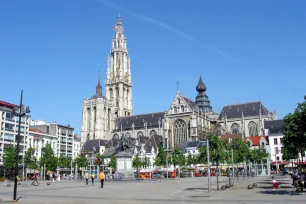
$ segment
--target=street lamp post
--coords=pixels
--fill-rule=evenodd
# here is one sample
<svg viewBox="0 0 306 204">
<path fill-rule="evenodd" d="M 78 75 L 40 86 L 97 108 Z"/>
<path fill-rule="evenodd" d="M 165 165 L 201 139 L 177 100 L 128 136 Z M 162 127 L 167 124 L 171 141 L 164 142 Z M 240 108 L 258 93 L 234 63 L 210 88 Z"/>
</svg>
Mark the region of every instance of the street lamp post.
<svg viewBox="0 0 306 204">
<path fill-rule="evenodd" d="M 20 136 L 21 122 L 21 118 L 27 114 L 25 113 L 30 113 L 30 111 L 29 107 L 26 107 L 26 111 L 24 112 L 23 108 L 24 108 L 22 103 L 23 95 L 23 90 L 21 91 L 20 104 L 19 109 L 19 113 L 16 112 L 16 107 L 13 108 L 13 115 L 17 116 L 19 117 L 18 126 L 18 134 L 16 139 L 17 139 L 16 155 L 15 172 L 14 188 L 13 201 L 17 201 L 17 186 L 18 168 L 19 152 L 20 140 Z"/>
<path fill-rule="evenodd" d="M 208 192 L 212 191 L 211 190 L 211 182 L 210 167 L 210 161 L 209 146 L 209 140 L 207 135 L 206 140 L 207 149 L 206 147 L 207 151 L 207 157 L 208 171 Z"/>
</svg>

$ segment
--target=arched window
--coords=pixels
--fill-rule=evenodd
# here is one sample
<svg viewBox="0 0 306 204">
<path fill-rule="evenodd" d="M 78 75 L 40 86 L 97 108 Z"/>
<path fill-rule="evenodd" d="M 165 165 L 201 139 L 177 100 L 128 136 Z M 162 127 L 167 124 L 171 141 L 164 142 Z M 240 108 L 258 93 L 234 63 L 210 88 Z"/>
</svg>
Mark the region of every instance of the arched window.
<svg viewBox="0 0 306 204">
<path fill-rule="evenodd" d="M 221 131 L 219 130 L 217 130 L 216 134 L 218 135 L 216 136 L 221 136 Z"/>
<path fill-rule="evenodd" d="M 233 123 L 231 127 L 232 134 L 238 134 L 239 132 L 239 125 L 237 123 Z"/>
<path fill-rule="evenodd" d="M 249 136 L 257 136 L 258 134 L 257 124 L 255 122 L 251 121 L 248 125 L 249 132 Z"/>
<path fill-rule="evenodd" d="M 153 129 L 150 133 L 150 137 L 153 136 L 157 135 L 157 132 L 154 130 Z"/>
<path fill-rule="evenodd" d="M 125 135 L 126 138 L 131 137 L 131 135 L 128 131 Z"/>
<path fill-rule="evenodd" d="M 179 103 L 181 102 L 179 98 L 177 98 L 177 104 L 181 104 Z"/>
<path fill-rule="evenodd" d="M 119 89 L 120 88 L 116 87 L 116 97 L 119 98 Z"/>
<path fill-rule="evenodd" d="M 109 89 L 109 92 L 110 96 L 109 96 L 111 100 L 112 100 L 114 96 L 113 95 L 113 89 Z"/>
<path fill-rule="evenodd" d="M 174 128 L 174 145 L 176 146 L 181 143 L 187 141 L 188 137 L 187 139 L 187 126 L 185 122 L 183 120 L 179 119 L 175 121 Z"/>
<path fill-rule="evenodd" d="M 177 109 L 178 108 L 174 107 L 174 113 L 177 113 Z"/>
<path fill-rule="evenodd" d="M 114 134 L 113 137 L 113 139 L 119 139 L 119 135 L 118 134 Z"/>
<path fill-rule="evenodd" d="M 87 130 L 90 130 L 91 128 L 91 112 L 90 108 L 87 108 Z"/>
<path fill-rule="evenodd" d="M 182 112 L 186 111 L 184 110 L 184 106 L 182 104 L 181 108 L 181 112 Z"/>
<path fill-rule="evenodd" d="M 143 136 L 143 132 L 141 131 L 140 130 L 137 134 L 137 137 L 142 136 Z"/>
</svg>

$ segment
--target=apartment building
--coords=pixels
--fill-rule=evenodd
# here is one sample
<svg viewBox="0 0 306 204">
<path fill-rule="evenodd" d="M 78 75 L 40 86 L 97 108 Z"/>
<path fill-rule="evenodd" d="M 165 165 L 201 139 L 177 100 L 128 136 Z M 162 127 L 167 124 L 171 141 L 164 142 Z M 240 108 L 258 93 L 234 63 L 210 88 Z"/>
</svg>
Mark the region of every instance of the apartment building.
<svg viewBox="0 0 306 204">
<path fill-rule="evenodd" d="M 3 166 L 3 155 L 6 148 L 11 147 L 15 147 L 17 144 L 16 136 L 18 135 L 18 127 L 19 117 L 15 116 L 14 116 L 13 112 L 14 108 L 16 112 L 19 112 L 19 107 L 13 104 L 7 102 L 1 101 L 0 102 L 0 122 L 1 126 L 0 133 L 0 167 Z M 21 116 L 20 133 L 20 146 L 19 150 L 20 154 L 19 153 L 21 160 L 23 157 L 25 149 L 26 151 L 28 136 L 29 136 L 30 116 L 23 116 L 22 118 Z"/>
</svg>

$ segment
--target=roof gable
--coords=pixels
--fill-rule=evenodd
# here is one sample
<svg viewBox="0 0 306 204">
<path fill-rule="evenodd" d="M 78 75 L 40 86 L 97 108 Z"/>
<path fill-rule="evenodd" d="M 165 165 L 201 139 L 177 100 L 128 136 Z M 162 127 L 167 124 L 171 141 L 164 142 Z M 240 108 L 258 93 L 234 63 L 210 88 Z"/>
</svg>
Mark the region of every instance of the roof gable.
<svg viewBox="0 0 306 204">
<path fill-rule="evenodd" d="M 171 105 L 168 110 L 168 115 L 181 113 L 184 112 L 191 112 L 195 109 L 198 109 L 197 105 L 191 100 L 185 97 L 178 91 L 175 96 L 171 104 Z M 184 109 L 184 111 L 182 111 L 182 106 Z"/>
</svg>

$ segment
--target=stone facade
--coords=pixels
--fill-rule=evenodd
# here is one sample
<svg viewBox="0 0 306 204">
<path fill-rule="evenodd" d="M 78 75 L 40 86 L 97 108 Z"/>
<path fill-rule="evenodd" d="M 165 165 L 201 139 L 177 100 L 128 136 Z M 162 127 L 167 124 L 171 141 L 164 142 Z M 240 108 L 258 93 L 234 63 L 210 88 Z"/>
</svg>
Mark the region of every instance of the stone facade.
<svg viewBox="0 0 306 204">
<path fill-rule="evenodd" d="M 85 99 L 83 103 L 81 136 L 84 144 L 85 141 L 95 139 L 110 139 L 112 135 L 111 133 L 115 126 L 115 119 L 119 117 L 131 115 L 133 111 L 132 106 L 132 86 L 130 66 L 130 59 L 128 55 L 126 37 L 125 38 L 121 17 L 119 16 L 117 23 L 114 28 L 115 34 L 112 40 L 112 47 L 111 52 L 108 58 L 107 76 L 106 83 L 106 96 L 103 96 L 99 78 L 96 90 L 96 94 L 89 99 Z"/>
<path fill-rule="evenodd" d="M 264 136 L 264 121 L 272 120 L 276 119 L 276 112 L 272 113 L 268 111 L 266 107 L 259 100 L 258 102 L 252 102 L 237 104 L 228 105 L 224 106 L 218 118 L 217 132 L 219 135 L 232 134 L 240 134 L 244 137 L 257 136 Z"/>
</svg>

